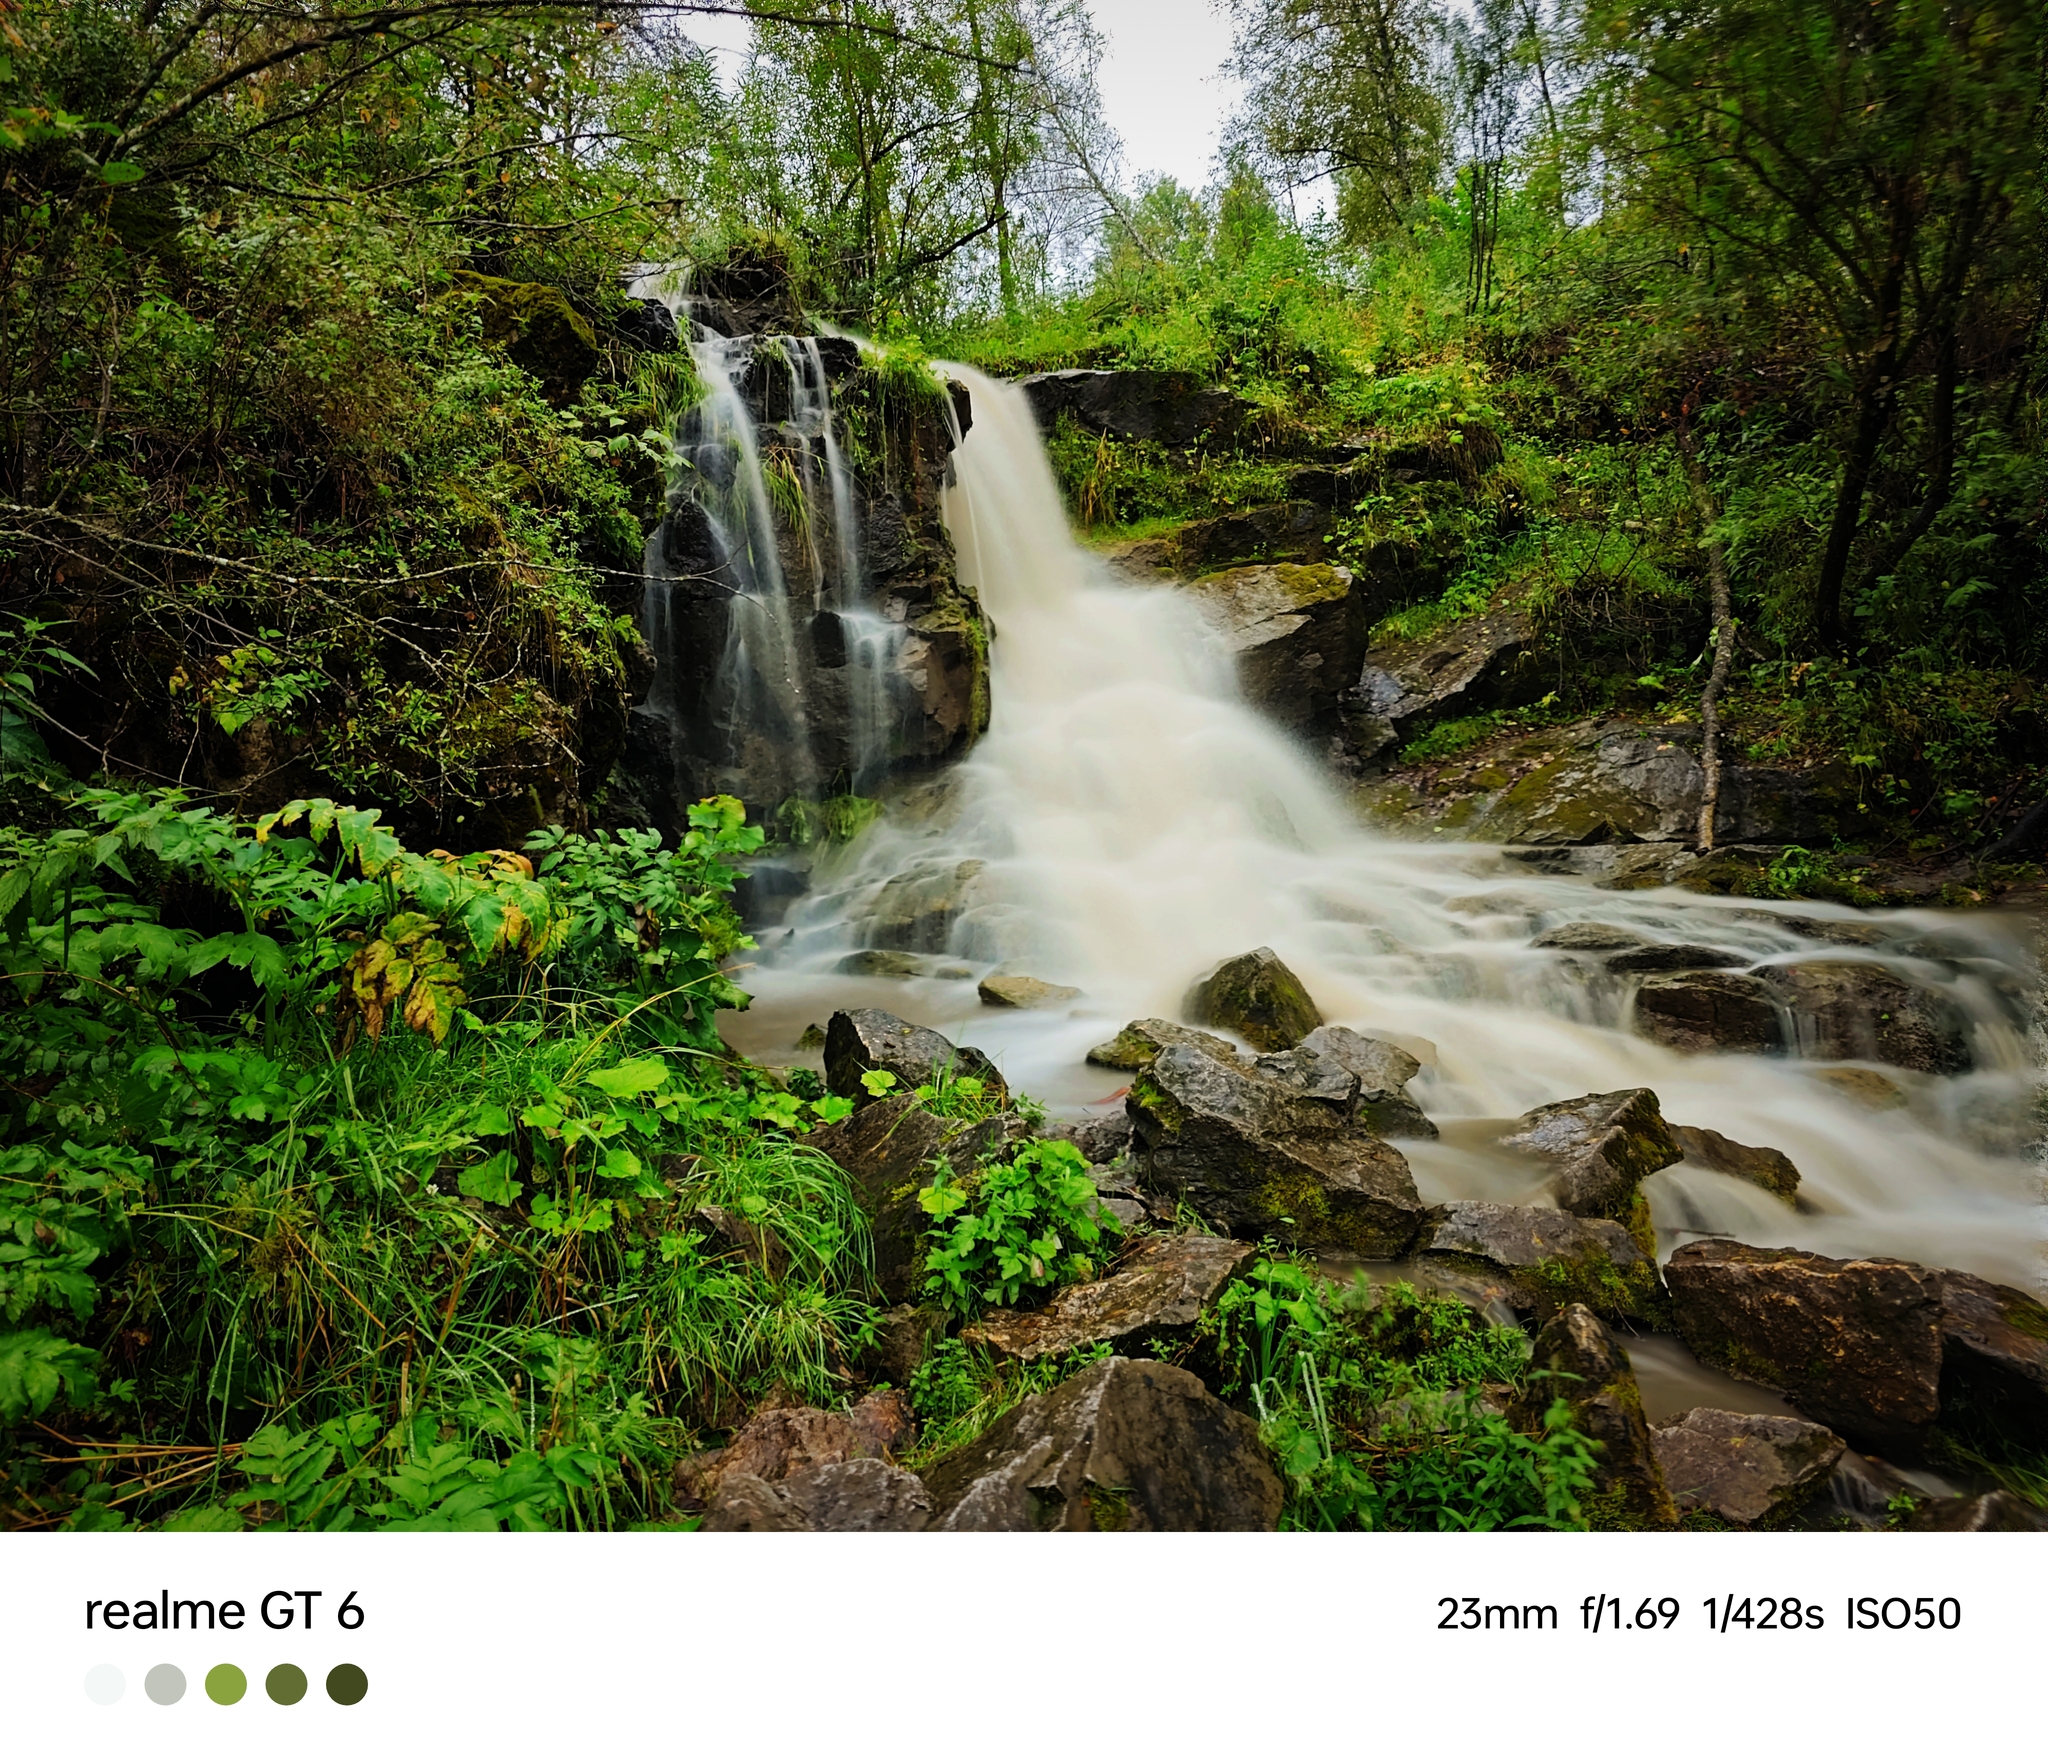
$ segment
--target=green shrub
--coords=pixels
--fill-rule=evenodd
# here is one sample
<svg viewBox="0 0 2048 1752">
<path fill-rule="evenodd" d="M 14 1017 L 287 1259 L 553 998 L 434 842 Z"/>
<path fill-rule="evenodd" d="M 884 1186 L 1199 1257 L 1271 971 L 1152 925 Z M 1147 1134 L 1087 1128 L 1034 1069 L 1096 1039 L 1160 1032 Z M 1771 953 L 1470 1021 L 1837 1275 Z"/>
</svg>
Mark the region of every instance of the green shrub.
<svg viewBox="0 0 2048 1752">
<path fill-rule="evenodd" d="M 930 1222 L 926 1244 L 926 1294 L 963 1318 L 990 1304 L 1008 1305 L 1091 1275 L 1111 1250 L 1119 1225 L 1101 1205 L 1078 1149 L 1060 1140 L 1036 1140 L 1022 1146 L 1010 1161 L 990 1164 L 960 1178 L 944 1166 L 918 1198 Z"/>
</svg>

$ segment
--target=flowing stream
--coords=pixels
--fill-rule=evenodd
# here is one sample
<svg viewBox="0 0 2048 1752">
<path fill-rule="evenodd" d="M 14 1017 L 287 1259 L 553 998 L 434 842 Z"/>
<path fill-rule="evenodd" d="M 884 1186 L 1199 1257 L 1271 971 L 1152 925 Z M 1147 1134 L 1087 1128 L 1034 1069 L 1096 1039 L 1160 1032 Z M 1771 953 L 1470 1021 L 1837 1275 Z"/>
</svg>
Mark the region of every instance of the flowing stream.
<svg viewBox="0 0 2048 1752">
<path fill-rule="evenodd" d="M 750 1012 L 726 1018 L 729 1039 L 768 1063 L 817 1063 L 794 1047 L 803 1027 L 842 1007 L 872 1004 L 929 1024 L 996 1057 L 1011 1083 L 1065 1112 L 1105 1111 L 1127 1078 L 1084 1065 L 1084 1053 L 1133 1017 L 1178 1017 L 1186 989 L 1224 957 L 1269 944 L 1302 979 L 1328 1019 L 1408 1045 L 1426 1064 L 1410 1091 L 1443 1129 L 1438 1142 L 1401 1141 L 1424 1197 L 1534 1201 L 1543 1166 L 1493 1145 L 1509 1120 L 1536 1104 L 1643 1084 L 1657 1091 L 1668 1119 L 1787 1152 L 1804 1175 L 1799 1212 L 1747 1183 L 1680 1164 L 1646 1184 L 1663 1251 L 1706 1233 L 1845 1256 L 1891 1254 L 2035 1289 L 2043 1278 L 2043 1175 L 2038 1156 L 2037 962 L 2024 921 L 1955 913 L 1879 914 L 1872 943 L 1815 941 L 1812 922 L 1873 920 L 1842 908 L 1722 900 L 1670 890 L 1615 892 L 1534 871 L 1497 847 L 1393 842 L 1364 829 L 1305 751 L 1239 700 L 1229 655 L 1179 591 L 1115 581 L 1072 537 L 1028 404 L 1016 388 L 952 367 L 971 390 L 973 415 L 946 508 L 963 572 L 993 623 L 993 725 L 965 764 L 913 796 L 825 868 L 784 927 L 763 931 Z M 1631 983 L 1578 958 L 1528 946 L 1539 931 L 1569 921 L 1611 922 L 1660 941 L 1726 946 L 1758 960 L 1871 958 L 1910 979 L 1939 986 L 1967 1019 L 1974 1071 L 1943 1079 L 1881 1067 L 1907 1105 L 1874 1112 L 1802 1058 L 1675 1054 L 1626 1030 Z M 1083 996 L 1045 1011 L 997 1011 L 979 1004 L 973 980 L 997 967 L 1075 986 Z M 850 951 L 876 945 L 921 953 L 926 977 L 884 981 L 836 971 Z"/>
</svg>

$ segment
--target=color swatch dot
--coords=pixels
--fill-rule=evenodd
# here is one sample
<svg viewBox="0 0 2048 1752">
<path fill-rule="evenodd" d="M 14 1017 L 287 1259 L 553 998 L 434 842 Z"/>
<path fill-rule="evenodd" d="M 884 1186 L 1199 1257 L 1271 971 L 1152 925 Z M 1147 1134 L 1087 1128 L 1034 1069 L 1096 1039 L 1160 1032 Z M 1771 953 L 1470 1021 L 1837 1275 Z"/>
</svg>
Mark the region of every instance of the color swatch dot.
<svg viewBox="0 0 2048 1752">
<path fill-rule="evenodd" d="M 272 1702 L 281 1705 L 294 1705 L 304 1698 L 308 1689 L 308 1679 L 303 1670 L 295 1664 L 285 1663 L 272 1668 L 265 1679 L 265 1691 Z"/>
<path fill-rule="evenodd" d="M 181 1669 L 172 1664 L 160 1664 L 150 1669 L 144 1681 L 145 1692 L 151 1701 L 160 1705 L 171 1705 L 180 1701 L 186 1692 L 186 1679 Z"/>
<path fill-rule="evenodd" d="M 333 1668 L 327 1676 L 326 1689 L 331 1700 L 340 1705 L 351 1706 L 361 1701 L 367 1692 L 367 1676 L 360 1667 L 351 1663 L 344 1663 Z"/>
<path fill-rule="evenodd" d="M 218 1705 L 231 1705 L 239 1702 L 247 1691 L 247 1679 L 240 1668 L 232 1664 L 223 1663 L 212 1668 L 207 1674 L 204 1685 L 207 1696 Z"/>
<path fill-rule="evenodd" d="M 103 1706 L 111 1705 L 119 1701 L 125 1690 L 125 1678 L 120 1669 L 107 1663 L 90 1668 L 85 1679 L 86 1694 L 93 1703 Z"/>
</svg>

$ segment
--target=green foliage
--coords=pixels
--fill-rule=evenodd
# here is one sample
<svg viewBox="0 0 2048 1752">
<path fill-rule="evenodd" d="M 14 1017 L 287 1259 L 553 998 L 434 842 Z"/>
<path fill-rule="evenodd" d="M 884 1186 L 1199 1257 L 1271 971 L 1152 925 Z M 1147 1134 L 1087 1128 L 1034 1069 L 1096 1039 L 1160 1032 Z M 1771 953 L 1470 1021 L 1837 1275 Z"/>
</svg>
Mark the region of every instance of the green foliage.
<svg viewBox="0 0 2048 1752">
<path fill-rule="evenodd" d="M 1399 1283 L 1377 1288 L 1363 1280 L 1342 1291 L 1300 1263 L 1267 1257 L 1227 1288 L 1209 1322 L 1227 1391 L 1247 1398 L 1290 1486 L 1286 1525 L 1305 1528 L 1482 1530 L 1506 1527 L 1583 1527 L 1595 1461 L 1592 1448 L 1561 1401 L 1550 1406 L 1539 1434 L 1523 1434 L 1480 1399 L 1487 1388 L 1522 1385 L 1527 1345 L 1518 1330 L 1489 1326 L 1465 1304 Z"/>
<path fill-rule="evenodd" d="M 1119 1228 L 1115 1218 L 1102 1207 L 1078 1149 L 1060 1140 L 1035 1140 L 1020 1147 L 1009 1161 L 988 1164 L 959 1179 L 944 1165 L 918 1199 L 930 1222 L 926 1244 L 926 1295 L 964 1318 L 990 1304 L 1007 1305 L 1092 1275 L 1111 1250 Z"/>
<path fill-rule="evenodd" d="M 914 1375 L 908 1392 L 922 1425 L 917 1447 L 905 1460 L 918 1468 L 928 1468 L 975 1440 L 997 1420 L 1028 1397 L 1048 1391 L 1114 1353 L 1106 1342 L 1027 1362 L 999 1358 L 956 1337 L 942 1339 Z"/>
</svg>

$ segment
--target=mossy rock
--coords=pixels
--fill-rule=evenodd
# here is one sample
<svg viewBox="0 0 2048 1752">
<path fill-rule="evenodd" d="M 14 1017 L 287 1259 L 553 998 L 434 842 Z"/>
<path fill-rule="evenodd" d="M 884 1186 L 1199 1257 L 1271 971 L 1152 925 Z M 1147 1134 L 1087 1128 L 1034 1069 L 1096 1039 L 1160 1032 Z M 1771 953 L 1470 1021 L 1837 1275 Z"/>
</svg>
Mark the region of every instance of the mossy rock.
<svg viewBox="0 0 2048 1752">
<path fill-rule="evenodd" d="M 484 338 L 539 380 L 550 403 L 559 407 L 573 402 L 599 363 L 600 354 L 593 328 L 558 288 L 541 284 L 516 282 L 460 270 L 453 273 L 454 293 L 477 298 Z"/>
<path fill-rule="evenodd" d="M 1270 948 L 1263 947 L 1226 961 L 1190 991 L 1185 1006 L 1186 1019 L 1191 1023 L 1231 1029 L 1263 1052 L 1283 1052 L 1298 1045 L 1325 1021 L 1300 981 Z"/>
</svg>

